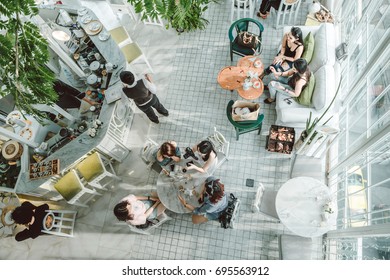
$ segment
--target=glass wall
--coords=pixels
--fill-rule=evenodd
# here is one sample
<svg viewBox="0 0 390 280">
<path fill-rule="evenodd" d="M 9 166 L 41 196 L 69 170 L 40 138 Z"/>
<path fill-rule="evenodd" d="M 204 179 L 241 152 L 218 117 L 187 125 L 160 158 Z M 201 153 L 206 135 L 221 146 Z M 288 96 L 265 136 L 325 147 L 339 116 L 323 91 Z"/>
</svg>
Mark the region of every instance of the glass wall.
<svg viewBox="0 0 390 280">
<path fill-rule="evenodd" d="M 390 6 L 388 0 L 374 1 L 360 0 L 356 1 L 340 1 L 337 8 L 340 28 L 341 41 L 348 44 L 348 56 L 341 64 L 343 79 L 343 83 L 341 87 L 341 108 L 339 112 L 340 127 L 344 128 L 333 145 L 337 145 L 338 155 L 330 162 L 329 185 L 333 190 L 338 209 L 338 214 L 336 230 L 329 232 L 326 239 L 327 258 L 332 259 L 390 259 L 390 85 L 390 45 Z"/>
</svg>

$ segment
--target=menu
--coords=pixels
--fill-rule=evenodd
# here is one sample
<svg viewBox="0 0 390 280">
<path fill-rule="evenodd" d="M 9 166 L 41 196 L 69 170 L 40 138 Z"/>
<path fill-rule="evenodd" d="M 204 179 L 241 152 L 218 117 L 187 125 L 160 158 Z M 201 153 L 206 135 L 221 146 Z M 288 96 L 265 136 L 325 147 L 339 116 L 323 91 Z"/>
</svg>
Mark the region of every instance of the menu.
<svg viewBox="0 0 390 280">
<path fill-rule="evenodd" d="M 33 163 L 29 165 L 29 179 L 31 180 L 44 178 L 59 174 L 60 170 L 59 163 L 60 165 L 59 159 L 54 159 L 49 161 L 43 162 Z"/>
</svg>

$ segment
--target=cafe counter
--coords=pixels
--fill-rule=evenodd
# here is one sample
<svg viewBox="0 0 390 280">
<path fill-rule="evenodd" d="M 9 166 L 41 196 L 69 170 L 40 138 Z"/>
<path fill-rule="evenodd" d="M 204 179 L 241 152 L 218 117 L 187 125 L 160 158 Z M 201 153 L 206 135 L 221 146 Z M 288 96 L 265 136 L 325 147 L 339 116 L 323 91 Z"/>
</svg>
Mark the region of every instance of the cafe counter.
<svg viewBox="0 0 390 280">
<path fill-rule="evenodd" d="M 99 117 L 102 124 L 98 129 L 94 137 L 91 137 L 87 131 L 86 131 L 59 149 L 43 160 L 43 163 L 47 163 L 58 158 L 59 162 L 59 173 L 65 171 L 78 160 L 91 151 L 96 150 L 105 155 L 119 162 L 123 160 L 128 154 L 130 150 L 126 142 L 129 136 L 134 115 L 135 104 L 121 92 L 121 98 L 115 102 L 109 104 L 104 100 Z M 59 195 L 51 190 L 53 189 L 49 186 L 51 182 L 50 177 L 33 179 L 30 179 L 29 170 L 22 170 L 15 188 L 15 192 L 21 194 L 25 194 L 42 197 L 43 196 L 48 199 L 52 196 Z M 122 91 L 119 83 L 115 86 L 111 87 L 108 91 Z M 88 126 L 92 126 L 93 120 L 91 120 Z"/>
</svg>

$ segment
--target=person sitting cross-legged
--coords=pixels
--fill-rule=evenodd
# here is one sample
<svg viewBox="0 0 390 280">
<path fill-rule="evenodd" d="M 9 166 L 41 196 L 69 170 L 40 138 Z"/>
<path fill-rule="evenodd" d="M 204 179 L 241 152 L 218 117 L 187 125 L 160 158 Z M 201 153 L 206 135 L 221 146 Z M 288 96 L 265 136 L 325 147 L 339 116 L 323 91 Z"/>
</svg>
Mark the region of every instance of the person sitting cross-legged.
<svg viewBox="0 0 390 280">
<path fill-rule="evenodd" d="M 311 75 L 306 59 L 301 58 L 294 61 L 293 68 L 289 70 L 282 72 L 278 72 L 272 67 L 270 68 L 275 78 L 268 85 L 269 89 L 270 97 L 264 100 L 265 104 L 270 104 L 275 101 L 277 92 L 283 94 L 289 97 L 298 97 L 309 82 Z"/>
<path fill-rule="evenodd" d="M 206 222 L 210 220 L 217 220 L 228 206 L 228 199 L 226 194 L 224 190 L 224 184 L 221 183 L 220 180 L 213 176 L 209 176 L 206 180 L 202 186 L 199 199 L 200 206 L 196 207 L 186 202 L 186 201 L 180 194 L 178 197 L 183 206 L 188 209 L 192 211 L 192 221 L 194 224 L 198 224 Z"/>
</svg>

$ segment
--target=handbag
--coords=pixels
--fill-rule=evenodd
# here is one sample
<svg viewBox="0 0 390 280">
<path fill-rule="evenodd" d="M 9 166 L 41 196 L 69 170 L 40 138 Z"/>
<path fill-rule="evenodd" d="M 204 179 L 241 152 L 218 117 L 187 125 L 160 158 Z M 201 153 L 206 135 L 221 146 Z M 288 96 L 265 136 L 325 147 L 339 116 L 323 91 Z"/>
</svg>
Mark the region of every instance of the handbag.
<svg viewBox="0 0 390 280">
<path fill-rule="evenodd" d="M 235 220 L 239 207 L 240 202 L 238 198 L 236 198 L 232 192 L 228 198 L 228 205 L 226 209 L 222 212 L 219 218 L 219 220 L 221 227 L 226 229 L 229 228 L 234 228 L 234 224 Z"/>
<path fill-rule="evenodd" d="M 242 121 L 256 121 L 258 117 L 260 109 L 260 104 L 241 100 L 238 100 L 233 103 L 232 108 L 232 119 L 237 122 Z M 250 112 L 248 114 L 248 112 L 244 114 L 237 114 L 235 113 L 242 110 L 242 107 L 243 108 L 248 108 Z M 236 110 L 236 108 L 240 108 L 241 110 Z"/>
<path fill-rule="evenodd" d="M 236 39 L 238 44 L 242 46 L 254 49 L 256 49 L 260 41 L 259 37 L 256 35 L 247 31 L 240 31 L 237 36 Z"/>
</svg>

